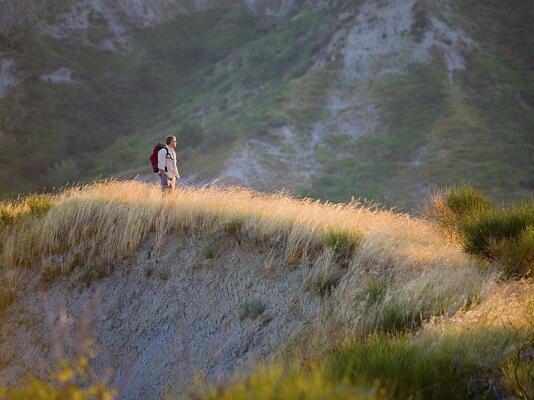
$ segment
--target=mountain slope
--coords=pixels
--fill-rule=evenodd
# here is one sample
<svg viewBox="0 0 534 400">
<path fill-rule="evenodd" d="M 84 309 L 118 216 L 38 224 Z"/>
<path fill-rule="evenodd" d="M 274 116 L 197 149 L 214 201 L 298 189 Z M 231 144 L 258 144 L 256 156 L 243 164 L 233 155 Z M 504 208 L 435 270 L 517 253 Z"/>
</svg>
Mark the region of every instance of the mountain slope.
<svg viewBox="0 0 534 400">
<path fill-rule="evenodd" d="M 475 5 L 463 0 L 444 2 L 416 0 L 367 1 L 236 2 L 120 2 L 115 8 L 104 3 L 106 12 L 84 7 L 79 12 L 51 11 L 52 24 L 40 22 L 31 29 L 4 33 L 2 75 L 3 91 L 0 127 L 2 144 L 0 181 L 4 195 L 44 184 L 54 185 L 83 178 L 131 171 L 144 172 L 147 151 L 167 134 L 178 133 L 183 174 L 192 182 L 206 182 L 215 179 L 264 189 L 287 188 L 297 193 L 333 200 L 363 197 L 391 205 L 412 208 L 421 194 L 434 187 L 467 181 L 481 186 L 493 196 L 506 199 L 532 196 L 533 150 L 532 121 L 532 4 L 522 0 L 507 6 L 495 1 Z M 16 145 L 30 146 L 35 139 L 42 141 L 31 158 L 29 170 L 22 168 L 11 149 Z M 82 28 L 65 30 L 72 21 L 82 21 Z M 139 13 L 141 3 L 149 11 Z"/>
</svg>

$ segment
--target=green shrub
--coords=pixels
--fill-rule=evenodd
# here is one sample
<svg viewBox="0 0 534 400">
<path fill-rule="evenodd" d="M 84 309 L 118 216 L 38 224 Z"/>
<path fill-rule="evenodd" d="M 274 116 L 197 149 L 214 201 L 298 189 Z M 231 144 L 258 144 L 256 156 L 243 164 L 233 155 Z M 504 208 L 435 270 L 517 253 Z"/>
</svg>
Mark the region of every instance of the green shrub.
<svg viewBox="0 0 534 400">
<path fill-rule="evenodd" d="M 261 315 L 266 309 L 266 305 L 262 300 L 255 298 L 246 301 L 242 304 L 241 309 L 241 319 L 250 318 L 255 319 Z"/>
<path fill-rule="evenodd" d="M 28 215 L 28 214 L 40 216 L 46 213 L 53 205 L 53 198 L 49 195 L 31 195 L 26 198 L 19 199 L 15 202 L 4 202 L 0 203 L 0 223 L 7 225 L 12 225 L 20 218 Z"/>
<path fill-rule="evenodd" d="M 520 277 L 531 275 L 534 264 L 534 201 L 500 207 L 494 207 L 483 193 L 469 186 L 463 186 L 448 189 L 443 196 L 443 204 L 434 199 L 433 217 L 442 227 L 456 232 L 463 243 L 465 251 L 481 256 L 486 259 L 498 261 L 501 265 L 504 273 L 508 276 L 516 276 Z"/>
<path fill-rule="evenodd" d="M 234 215 L 228 217 L 223 220 L 222 224 L 223 228 L 227 234 L 234 236 L 240 233 L 245 225 L 246 221 L 245 217 L 240 215 Z"/>
<path fill-rule="evenodd" d="M 15 301 L 16 297 L 16 293 L 13 289 L 5 288 L 0 290 L 0 312 L 1 312 Z"/>
<path fill-rule="evenodd" d="M 507 241 L 516 241 L 520 239 L 529 226 L 534 226 L 534 202 L 529 206 L 522 206 L 515 208 L 505 209 L 487 213 L 476 213 L 469 216 L 460 224 L 460 228 L 463 234 L 465 242 L 465 247 L 467 251 L 475 254 L 481 254 L 488 257 L 493 256 L 491 246 L 492 242 Z"/>
<path fill-rule="evenodd" d="M 298 398 L 303 399 L 372 399 L 378 392 L 386 399 L 453 399 L 506 397 L 507 393 L 502 386 L 502 378 L 515 372 L 508 367 L 505 371 L 508 351 L 515 350 L 516 345 L 509 341 L 512 332 L 503 330 L 483 329 L 461 333 L 445 332 L 437 334 L 424 334 L 420 337 L 415 337 L 410 334 L 396 336 L 381 334 L 372 335 L 364 339 L 354 339 L 317 356 L 306 354 L 305 361 L 300 365 L 292 364 L 290 368 L 280 363 L 258 369 L 246 378 L 215 388 L 196 398 L 288 399 Z M 518 394 L 515 382 L 527 382 L 533 365 L 526 357 L 517 380 L 508 379 L 505 383 Z M 264 379 L 274 375 L 274 379 Z M 282 367 L 281 374 L 276 373 Z"/>
<path fill-rule="evenodd" d="M 505 208 L 488 213 L 483 213 L 472 215 L 461 223 L 459 227 L 464 243 L 465 250 L 471 253 L 481 255 L 487 259 L 499 261 L 503 266 L 503 272 L 509 276 L 527 276 L 531 274 L 534 266 L 534 201 L 518 206 Z"/>
<path fill-rule="evenodd" d="M 30 214 L 37 215 L 42 215 L 46 213 L 53 205 L 53 198 L 48 195 L 32 195 L 27 198 L 26 202 L 29 209 Z"/>
<path fill-rule="evenodd" d="M 334 231 L 332 230 L 327 232 L 324 238 L 324 244 L 327 248 L 331 248 L 335 251 L 337 258 L 342 260 L 349 258 L 352 252 L 361 240 L 361 235 L 342 231 Z"/>
<path fill-rule="evenodd" d="M 374 304 L 382 300 L 386 292 L 388 285 L 386 280 L 372 277 L 366 281 L 362 290 L 362 294 L 369 305 L 370 304 Z"/>
<path fill-rule="evenodd" d="M 408 335 L 397 337 L 382 335 L 374 335 L 363 341 L 357 341 L 336 351 L 333 357 L 325 362 L 329 378 L 336 381 L 356 383 L 363 379 L 380 381 L 387 390 L 390 398 L 454 399 L 477 398 L 491 387 L 491 371 L 485 371 L 486 378 L 475 381 L 483 369 L 478 365 L 470 362 L 470 355 L 466 353 L 461 341 L 452 340 L 447 344 L 445 340 L 436 346 L 426 348 L 425 343 L 411 340 Z M 482 348 L 475 347 L 472 353 L 480 352 Z"/>
<path fill-rule="evenodd" d="M 383 308 L 380 324 L 380 331 L 394 334 L 395 333 L 414 330 L 420 327 L 423 320 L 423 314 L 417 310 L 412 308 L 408 309 L 401 303 L 398 301 L 391 301 Z"/>
<path fill-rule="evenodd" d="M 492 209 L 492 205 L 484 193 L 468 185 L 452 188 L 445 192 L 445 202 L 448 208 L 459 218 L 464 218 L 475 213 L 488 212 Z"/>
<path fill-rule="evenodd" d="M 17 213 L 15 209 L 14 209 L 8 205 L 0 205 L 0 222 L 7 225 L 13 225 L 17 217 Z"/>
<path fill-rule="evenodd" d="M 211 259 L 215 258 L 217 251 L 217 250 L 214 244 L 212 243 L 207 243 L 202 249 L 202 255 L 207 259 Z"/>
<path fill-rule="evenodd" d="M 506 242 L 507 246 L 504 246 L 504 252 L 501 256 L 504 260 L 504 272 L 510 276 L 530 276 L 534 274 L 534 226 L 531 226 L 526 229 L 518 240 Z"/>
</svg>

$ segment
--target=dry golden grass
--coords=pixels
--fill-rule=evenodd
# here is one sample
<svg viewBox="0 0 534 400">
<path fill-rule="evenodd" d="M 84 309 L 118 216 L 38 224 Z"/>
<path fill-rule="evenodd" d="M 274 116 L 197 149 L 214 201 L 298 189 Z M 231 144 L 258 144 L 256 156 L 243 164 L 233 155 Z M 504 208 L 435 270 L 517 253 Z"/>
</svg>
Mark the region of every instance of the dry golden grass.
<svg viewBox="0 0 534 400">
<path fill-rule="evenodd" d="M 53 206 L 40 223 L 32 222 L 32 226 L 19 226 L 11 230 L 3 249 L 2 260 L 3 266 L 12 266 L 26 263 L 34 255 L 57 254 L 69 249 L 81 249 L 96 261 L 109 262 L 128 255 L 135 251 L 150 231 L 155 232 L 159 241 L 173 229 L 188 228 L 200 232 L 237 223 L 240 230 L 249 236 L 283 244 L 289 258 L 292 254 L 305 255 L 314 249 L 322 247 L 325 235 L 329 232 L 344 233 L 357 238 L 363 235 L 364 239 L 361 248 L 366 249 L 364 254 L 379 253 L 384 257 L 398 262 L 421 266 L 432 264 L 458 266 L 470 263 L 457 244 L 444 242 L 440 234 L 426 222 L 406 215 L 364 206 L 356 203 L 346 204 L 330 204 L 308 199 L 295 199 L 283 194 L 269 195 L 238 188 L 181 188 L 171 195 L 162 196 L 158 188 L 137 182 L 106 182 L 68 190 L 57 197 Z"/>
<path fill-rule="evenodd" d="M 523 281 L 495 282 L 491 282 L 486 288 L 484 299 L 479 305 L 463 312 L 458 313 L 444 324 L 435 327 L 433 328 L 440 329 L 446 328 L 448 331 L 465 332 L 468 330 L 480 330 L 481 327 L 496 329 L 504 329 L 509 328 L 520 331 L 531 331 L 534 335 L 534 284 L 532 281 L 524 280 Z"/>
</svg>

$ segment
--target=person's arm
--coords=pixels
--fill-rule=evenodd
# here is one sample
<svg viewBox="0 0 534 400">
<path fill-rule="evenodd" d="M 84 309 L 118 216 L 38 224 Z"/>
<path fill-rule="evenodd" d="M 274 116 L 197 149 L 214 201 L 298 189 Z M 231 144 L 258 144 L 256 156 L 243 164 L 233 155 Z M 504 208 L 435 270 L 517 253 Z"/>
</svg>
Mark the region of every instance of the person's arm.
<svg viewBox="0 0 534 400">
<path fill-rule="evenodd" d="M 166 154 L 166 150 L 167 149 L 163 148 L 158 152 L 158 167 L 160 176 L 163 176 L 165 173 L 165 168 Z"/>
<path fill-rule="evenodd" d="M 177 163 L 177 154 L 175 157 L 174 163 L 175 165 L 176 179 L 180 179 L 179 168 L 178 170 Z"/>
</svg>

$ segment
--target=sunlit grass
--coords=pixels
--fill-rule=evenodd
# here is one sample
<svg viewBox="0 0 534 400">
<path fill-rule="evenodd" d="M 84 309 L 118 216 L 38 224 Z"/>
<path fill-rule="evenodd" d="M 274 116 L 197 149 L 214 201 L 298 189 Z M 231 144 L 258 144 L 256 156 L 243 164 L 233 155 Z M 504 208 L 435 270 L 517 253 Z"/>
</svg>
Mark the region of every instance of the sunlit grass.
<svg viewBox="0 0 534 400">
<path fill-rule="evenodd" d="M 456 244 L 444 243 L 439 232 L 426 222 L 409 216 L 356 203 L 340 204 L 325 203 L 310 199 L 295 199 L 283 194 L 265 194 L 238 188 L 181 188 L 169 196 L 162 196 L 158 188 L 135 182 L 106 182 L 68 190 L 54 199 L 55 205 L 30 229 L 22 228 L 24 221 L 12 227 L 1 256 L 3 266 L 15 266 L 28 263 L 36 253 L 41 257 L 71 250 L 82 251 L 93 261 L 108 262 L 133 254 L 150 232 L 154 232 L 159 240 L 174 230 L 192 229 L 206 233 L 219 229 L 238 231 L 243 235 L 279 244 L 283 247 L 288 258 L 301 257 L 326 247 L 334 247 L 344 251 L 351 249 L 361 257 L 370 252 L 383 258 L 395 258 L 395 262 L 406 263 L 415 268 L 431 265 L 469 265 L 471 261 Z M 9 210 L 16 210 L 19 205 L 9 205 Z"/>
</svg>

